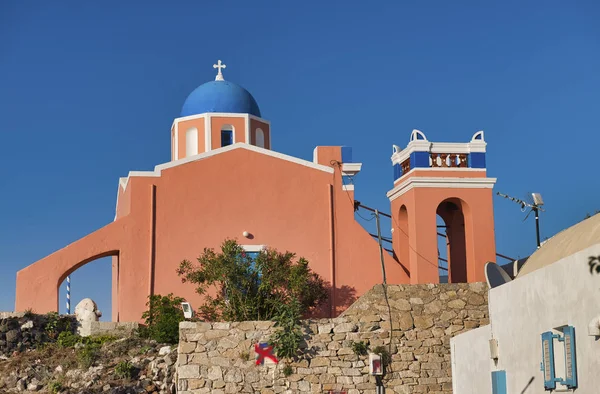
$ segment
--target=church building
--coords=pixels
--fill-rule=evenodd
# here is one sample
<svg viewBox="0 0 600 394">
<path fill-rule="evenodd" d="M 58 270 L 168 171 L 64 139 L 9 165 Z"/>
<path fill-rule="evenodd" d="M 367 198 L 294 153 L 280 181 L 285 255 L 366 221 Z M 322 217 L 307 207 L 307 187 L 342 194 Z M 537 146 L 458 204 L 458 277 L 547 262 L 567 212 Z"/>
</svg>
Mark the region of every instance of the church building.
<svg viewBox="0 0 600 394">
<path fill-rule="evenodd" d="M 292 252 L 307 259 L 312 270 L 319 274 L 331 287 L 327 315 L 336 317 L 357 298 L 382 280 L 380 247 L 376 239 L 356 221 L 353 177 L 361 171 L 362 163 L 354 162 L 351 148 L 344 146 L 316 146 L 311 162 L 272 150 L 272 142 L 282 130 L 273 130 L 252 95 L 239 85 L 224 79 L 222 71 L 225 66 L 220 61 L 214 66 L 218 71 L 215 80 L 202 84 L 189 95 L 171 128 L 171 162 L 156 165 L 153 171 L 132 171 L 119 181 L 114 221 L 17 272 L 16 312 L 32 308 L 37 314 L 58 310 L 59 286 L 76 269 L 98 258 L 112 256 L 112 321 L 140 321 L 150 295 L 174 293 L 197 307 L 202 301 L 192 284 L 183 283 L 175 271 L 183 259 L 194 261 L 206 247 L 217 249 L 226 238 L 234 239 L 248 251 L 259 251 L 266 247 Z M 487 177 L 485 165 L 485 142 L 483 132 L 478 132 L 466 143 L 431 143 L 422 132 L 414 130 L 405 149 L 394 145 L 391 158 L 394 177 L 388 193 L 392 219 L 392 250 L 382 253 L 388 284 L 437 283 L 439 279 L 437 214 L 444 219 L 448 249 L 448 282 L 485 281 L 484 263 L 496 260 L 493 216 L 492 189 L 496 179 Z"/>
</svg>

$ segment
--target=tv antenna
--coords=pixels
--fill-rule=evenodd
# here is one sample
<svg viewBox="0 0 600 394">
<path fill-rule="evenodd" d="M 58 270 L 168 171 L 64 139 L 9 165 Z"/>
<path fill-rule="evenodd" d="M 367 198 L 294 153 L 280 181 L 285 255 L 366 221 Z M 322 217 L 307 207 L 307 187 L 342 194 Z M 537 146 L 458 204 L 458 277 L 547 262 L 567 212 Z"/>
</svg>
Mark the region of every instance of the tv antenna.
<svg viewBox="0 0 600 394">
<path fill-rule="evenodd" d="M 530 213 L 534 211 L 535 217 L 537 248 L 541 246 L 540 238 L 539 217 L 539 211 L 544 211 L 541 207 L 544 203 L 542 197 L 540 193 L 531 193 L 532 202 L 527 202 L 517 198 L 513 197 L 497 192 L 496 194 L 500 196 L 508 199 L 520 205 L 523 213 L 528 207 L 530 210 L 527 214 L 524 220 L 526 220 Z"/>
</svg>

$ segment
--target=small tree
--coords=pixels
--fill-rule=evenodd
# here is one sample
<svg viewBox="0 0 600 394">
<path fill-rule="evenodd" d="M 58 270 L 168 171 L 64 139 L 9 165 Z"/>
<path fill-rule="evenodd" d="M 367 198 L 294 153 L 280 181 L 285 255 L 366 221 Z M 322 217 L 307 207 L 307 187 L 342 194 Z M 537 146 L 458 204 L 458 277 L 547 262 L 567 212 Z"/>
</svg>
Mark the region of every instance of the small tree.
<svg viewBox="0 0 600 394">
<path fill-rule="evenodd" d="M 185 320 L 181 305 L 184 300 L 183 298 L 175 297 L 171 293 L 166 296 L 156 295 L 150 296 L 147 304 L 148 310 L 143 313 L 142 317 L 145 321 L 146 326 L 142 332 L 144 336 L 148 337 L 162 343 L 176 344 L 179 339 L 179 323 Z"/>
<path fill-rule="evenodd" d="M 221 251 L 217 253 L 213 249 L 205 248 L 196 265 L 186 260 L 181 262 L 177 272 L 182 278 L 182 282 L 189 282 L 195 284 L 197 293 L 205 296 L 205 302 L 199 309 L 199 313 L 204 319 L 212 321 L 222 320 L 231 321 L 258 320 L 269 320 L 275 317 L 280 310 L 281 305 L 290 305 L 295 298 L 298 302 L 298 312 L 304 315 L 323 303 L 327 298 L 327 291 L 323 279 L 308 267 L 308 262 L 303 258 L 295 259 L 295 254 L 288 252 L 282 253 L 270 248 L 253 257 L 233 240 L 225 240 L 221 246 Z M 214 295 L 206 294 L 211 287 L 215 290 Z"/>
</svg>

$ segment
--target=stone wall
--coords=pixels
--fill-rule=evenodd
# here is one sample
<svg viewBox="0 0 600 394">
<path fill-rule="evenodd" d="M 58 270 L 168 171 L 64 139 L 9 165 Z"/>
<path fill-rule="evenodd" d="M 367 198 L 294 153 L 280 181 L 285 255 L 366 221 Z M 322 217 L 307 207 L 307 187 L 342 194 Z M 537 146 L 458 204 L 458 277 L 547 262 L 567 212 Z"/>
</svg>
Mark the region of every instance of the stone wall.
<svg viewBox="0 0 600 394">
<path fill-rule="evenodd" d="M 139 322 L 112 322 L 90 321 L 84 321 L 79 323 L 77 330 L 78 334 L 82 336 L 112 335 L 121 337 L 125 337 L 130 335 L 139 328 Z"/>
<path fill-rule="evenodd" d="M 23 312 L 0 312 L 0 319 L 5 319 L 15 317 L 19 318 L 24 316 L 26 314 Z"/>
<path fill-rule="evenodd" d="M 43 344 L 49 341 L 47 330 L 45 328 L 49 321 L 48 315 L 31 315 L 22 313 L 12 317 L 0 318 L 0 360 L 13 353 L 34 349 L 39 345 Z M 61 325 L 74 332 L 76 325 L 75 317 L 65 315 L 57 318 Z"/>
<path fill-rule="evenodd" d="M 378 346 L 391 347 L 392 364 L 387 367 L 383 382 L 387 394 L 400 393 L 452 393 L 450 350 L 450 337 L 488 323 L 487 288 L 483 283 L 469 284 L 407 285 L 394 285 L 387 288 L 389 307 L 382 286 L 376 286 L 358 300 L 337 319 L 304 320 L 305 341 L 300 359 L 290 363 L 292 374 L 286 377 L 283 372 L 284 362 L 274 365 L 255 366 L 254 344 L 267 339 L 275 331 L 271 322 L 201 323 L 183 322 L 180 326 L 180 342 L 178 350 L 178 388 L 180 394 L 197 393 L 282 393 L 342 391 L 351 394 L 376 392 L 375 378 L 369 375 L 368 356 L 357 356 L 352 349 L 352 342 L 364 341 L 371 350 Z"/>
</svg>

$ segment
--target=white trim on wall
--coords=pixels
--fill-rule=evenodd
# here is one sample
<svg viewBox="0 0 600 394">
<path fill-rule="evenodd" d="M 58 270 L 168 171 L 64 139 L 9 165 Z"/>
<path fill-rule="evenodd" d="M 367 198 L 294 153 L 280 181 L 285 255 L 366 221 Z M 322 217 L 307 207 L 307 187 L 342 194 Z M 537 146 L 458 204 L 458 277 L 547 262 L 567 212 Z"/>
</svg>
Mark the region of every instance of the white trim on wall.
<svg viewBox="0 0 600 394">
<path fill-rule="evenodd" d="M 211 125 L 210 118 L 207 114 L 205 117 L 204 115 L 205 125 L 205 152 L 211 151 L 212 149 L 211 142 L 212 144 L 212 129 Z"/>
<path fill-rule="evenodd" d="M 238 149 L 244 149 L 297 164 L 310 168 L 332 174 L 334 173 L 334 168 L 318 164 L 298 158 L 269 150 L 270 149 L 261 148 L 245 143 L 234 143 L 234 144 L 190 157 L 177 160 L 155 166 L 154 171 L 130 171 L 128 176 L 124 178 L 120 178 L 119 185 L 125 190 L 130 177 L 160 177 L 163 170 L 173 168 L 187 163 L 205 159 L 215 155 Z"/>
<path fill-rule="evenodd" d="M 248 144 L 251 144 L 250 131 L 250 116 L 248 115 L 246 115 L 245 120 L 246 120 L 245 125 L 246 128 L 245 133 L 245 139 L 247 140 L 243 141 Z"/>
<path fill-rule="evenodd" d="M 260 252 L 266 249 L 266 245 L 240 245 L 245 251 L 250 252 Z"/>
<path fill-rule="evenodd" d="M 415 172 L 423 171 L 428 172 L 434 171 L 449 172 L 457 171 L 458 172 L 484 172 L 488 171 L 484 168 L 477 168 L 455 167 L 417 167 L 410 170 L 405 174 L 404 174 L 399 178 L 394 181 L 394 185 L 401 181 L 404 181 L 408 175 L 412 174 Z"/>
<path fill-rule="evenodd" d="M 362 163 L 343 163 L 342 166 L 342 171 L 351 174 L 355 174 L 361 171 L 362 165 Z"/>
<path fill-rule="evenodd" d="M 175 124 L 175 133 L 174 140 L 175 146 L 174 153 L 174 160 L 178 160 L 179 159 L 178 142 L 178 137 L 179 131 L 178 124 Z"/>
<path fill-rule="evenodd" d="M 406 179 L 385 194 L 392 201 L 414 188 L 440 188 L 457 189 L 492 188 L 496 182 L 496 178 L 465 178 L 443 177 L 412 177 Z"/>
</svg>

